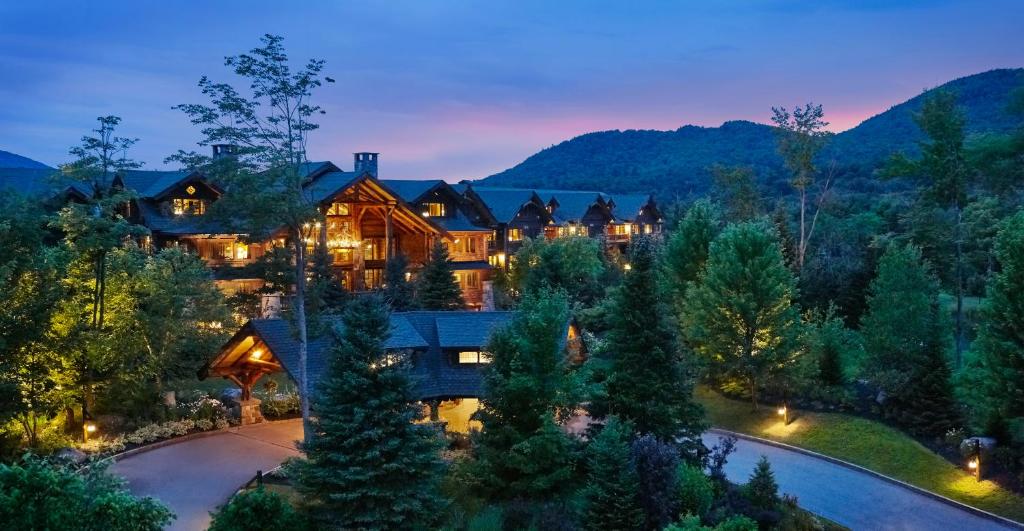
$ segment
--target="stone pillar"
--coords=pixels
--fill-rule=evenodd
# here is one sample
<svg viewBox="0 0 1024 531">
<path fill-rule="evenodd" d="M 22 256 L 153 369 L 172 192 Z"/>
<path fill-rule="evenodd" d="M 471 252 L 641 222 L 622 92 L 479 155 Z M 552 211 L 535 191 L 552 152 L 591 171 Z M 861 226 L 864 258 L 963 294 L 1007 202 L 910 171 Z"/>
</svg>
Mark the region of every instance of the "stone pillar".
<svg viewBox="0 0 1024 531">
<path fill-rule="evenodd" d="M 260 408 L 261 400 L 254 398 L 239 401 L 240 421 L 240 425 L 247 425 L 260 423 L 264 421 Z"/>
</svg>

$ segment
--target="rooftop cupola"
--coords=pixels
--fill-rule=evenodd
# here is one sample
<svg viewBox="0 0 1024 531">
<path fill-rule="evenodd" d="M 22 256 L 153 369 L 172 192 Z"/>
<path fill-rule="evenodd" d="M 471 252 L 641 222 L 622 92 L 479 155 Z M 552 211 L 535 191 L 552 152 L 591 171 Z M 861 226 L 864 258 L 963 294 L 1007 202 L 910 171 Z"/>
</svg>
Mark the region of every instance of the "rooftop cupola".
<svg viewBox="0 0 1024 531">
<path fill-rule="evenodd" d="M 358 176 L 368 172 L 374 177 L 378 177 L 378 157 L 379 153 L 365 152 L 354 153 L 354 173 Z"/>
</svg>

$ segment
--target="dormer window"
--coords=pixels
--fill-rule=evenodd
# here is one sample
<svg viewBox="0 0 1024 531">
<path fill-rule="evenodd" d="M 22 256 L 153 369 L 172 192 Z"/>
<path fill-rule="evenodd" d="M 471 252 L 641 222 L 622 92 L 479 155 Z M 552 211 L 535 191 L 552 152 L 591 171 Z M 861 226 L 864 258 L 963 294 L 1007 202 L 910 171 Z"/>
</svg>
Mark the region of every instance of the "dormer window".
<svg viewBox="0 0 1024 531">
<path fill-rule="evenodd" d="M 424 204 L 424 215 L 427 217 L 445 217 L 446 211 L 444 203 L 432 202 Z"/>
<path fill-rule="evenodd" d="M 492 359 L 491 355 L 489 353 L 480 351 L 459 351 L 457 360 L 459 364 L 484 364 L 491 363 Z"/>
<path fill-rule="evenodd" d="M 205 205 L 204 201 L 200 199 L 184 198 L 175 198 L 172 202 L 173 213 L 176 215 L 202 215 L 205 211 Z"/>
</svg>

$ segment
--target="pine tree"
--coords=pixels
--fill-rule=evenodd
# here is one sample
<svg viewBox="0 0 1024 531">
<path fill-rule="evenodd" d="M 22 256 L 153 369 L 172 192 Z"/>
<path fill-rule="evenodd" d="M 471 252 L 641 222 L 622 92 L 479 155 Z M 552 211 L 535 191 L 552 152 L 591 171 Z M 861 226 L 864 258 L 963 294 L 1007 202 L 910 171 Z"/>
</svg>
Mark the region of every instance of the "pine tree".
<svg viewBox="0 0 1024 531">
<path fill-rule="evenodd" d="M 525 294 L 519 311 L 508 326 L 494 332 L 487 348 L 493 358 L 484 374 L 484 388 L 480 414 L 483 427 L 478 440 L 477 451 L 476 476 L 486 495 L 494 499 L 548 500 L 570 487 L 573 458 L 568 437 L 555 422 L 555 414 L 573 411 L 576 405 L 567 374 L 562 336 L 568 315 L 565 293 L 542 290 L 535 294 Z"/>
<path fill-rule="evenodd" d="M 938 330 L 928 342 L 921 365 L 917 369 L 916 376 L 910 384 L 906 397 L 903 401 L 903 412 L 901 423 L 909 428 L 911 432 L 921 435 L 935 437 L 943 436 L 948 430 L 960 426 L 962 420 L 951 382 L 951 373 L 941 341 L 942 335 Z"/>
<path fill-rule="evenodd" d="M 297 489 L 309 499 L 306 506 L 312 518 L 330 529 L 407 529 L 427 527 L 437 519 L 442 502 L 437 491 L 443 467 L 439 454 L 441 440 L 434 427 L 412 423 L 421 413 L 416 405 L 408 370 L 408 360 L 395 358 L 385 353 L 383 346 L 390 329 L 389 313 L 378 296 L 356 298 L 343 313 L 329 367 L 320 384 L 311 440 L 301 446 L 307 457 L 292 464 Z"/>
<path fill-rule="evenodd" d="M 661 530 L 678 516 L 679 499 L 677 495 L 679 456 L 679 449 L 674 445 L 659 440 L 649 433 L 634 440 L 631 446 L 631 460 L 638 478 L 637 498 L 645 516 L 643 529 L 652 530 Z"/>
<path fill-rule="evenodd" d="M 411 310 L 415 308 L 414 292 L 412 283 L 408 279 L 408 258 L 403 254 L 396 254 L 385 263 L 382 295 L 385 301 L 389 303 L 392 310 L 398 312 Z"/>
<path fill-rule="evenodd" d="M 696 351 L 709 363 L 714 375 L 723 379 L 741 382 L 748 388 L 755 409 L 759 388 L 772 378 L 783 375 L 791 366 L 795 349 L 793 344 L 799 323 L 799 315 L 793 304 L 796 284 L 784 261 L 773 230 L 759 222 L 746 222 L 729 226 L 712 244 L 706 271 L 701 283 L 692 285 L 688 291 L 688 310 L 684 318 L 687 335 L 694 342 Z"/>
<path fill-rule="evenodd" d="M 991 418 L 997 416 L 1009 419 L 1024 417 L 1024 301 L 1021 295 L 1024 291 L 1024 209 L 1006 220 L 996 238 L 995 251 L 1000 270 L 991 280 L 982 312 L 983 317 L 976 343 L 984 378 L 982 387 L 985 397 L 983 407 Z"/>
<path fill-rule="evenodd" d="M 706 427 L 702 408 L 692 400 L 692 376 L 684 363 L 676 336 L 676 329 L 670 318 L 658 280 L 658 267 L 655 243 L 648 238 L 637 238 L 632 244 L 629 256 L 631 268 L 625 275 L 620 289 L 616 292 L 606 350 L 611 358 L 611 368 L 607 384 L 607 411 L 632 424 L 640 434 L 652 434 L 664 440 L 680 441 L 691 458 L 697 458 L 703 447 L 699 437 Z"/>
<path fill-rule="evenodd" d="M 628 426 L 614 417 L 610 417 L 601 432 L 592 440 L 587 449 L 587 486 L 583 489 L 584 508 L 584 526 L 595 531 L 604 530 L 625 530 L 632 531 L 641 527 L 644 520 L 644 513 L 637 500 L 638 478 L 630 459 L 630 431 Z"/>
<path fill-rule="evenodd" d="M 749 481 L 746 486 L 746 493 L 753 506 L 763 510 L 771 510 L 777 507 L 779 502 L 778 489 L 771 466 L 766 456 L 761 456 Z"/>
<path fill-rule="evenodd" d="M 420 272 L 417 284 L 416 299 L 419 307 L 426 310 L 457 310 L 465 307 L 460 286 L 454 276 L 454 272 L 447 248 L 438 240 L 431 251 L 431 259 Z"/>
<path fill-rule="evenodd" d="M 313 253 L 312 262 L 309 273 L 308 286 L 306 292 L 306 310 L 308 317 L 308 325 L 312 335 L 319 335 L 327 324 L 322 318 L 327 315 L 338 314 L 343 310 L 349 298 L 349 294 L 343 287 L 331 269 L 331 256 L 324 245 L 317 245 Z"/>
</svg>

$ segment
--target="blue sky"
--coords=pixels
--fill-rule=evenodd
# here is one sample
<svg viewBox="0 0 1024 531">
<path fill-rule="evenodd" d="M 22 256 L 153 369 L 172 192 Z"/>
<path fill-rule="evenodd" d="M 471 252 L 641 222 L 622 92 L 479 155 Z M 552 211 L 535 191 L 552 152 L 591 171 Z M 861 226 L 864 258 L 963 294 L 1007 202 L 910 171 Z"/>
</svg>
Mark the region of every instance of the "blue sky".
<svg viewBox="0 0 1024 531">
<path fill-rule="evenodd" d="M 293 59 L 325 58 L 325 73 L 338 81 L 320 91 L 318 101 L 328 111 L 311 143 L 311 159 L 331 159 L 348 168 L 353 151 L 380 151 L 382 175 L 391 178 L 476 178 L 510 167 L 538 150 L 585 132 L 610 129 L 674 129 L 685 124 L 716 126 L 731 118 L 767 122 L 771 105 L 793 105 L 808 101 L 822 102 L 834 130 L 846 129 L 930 87 L 955 78 L 995 68 L 1024 66 L 1024 1 L 664 1 L 535 1 L 477 2 L 465 1 L 311 2 L 217 1 L 52 2 L 34 1 L 0 2 L 0 148 L 54 165 L 67 160 L 67 149 L 94 124 L 95 116 L 113 114 L 123 117 L 122 134 L 141 139 L 132 154 L 155 170 L 175 149 L 194 149 L 199 133 L 172 105 L 203 100 L 195 84 L 204 73 L 217 80 L 232 80 L 222 63 L 223 57 L 251 49 L 265 32 L 281 34 Z"/>
</svg>

